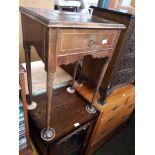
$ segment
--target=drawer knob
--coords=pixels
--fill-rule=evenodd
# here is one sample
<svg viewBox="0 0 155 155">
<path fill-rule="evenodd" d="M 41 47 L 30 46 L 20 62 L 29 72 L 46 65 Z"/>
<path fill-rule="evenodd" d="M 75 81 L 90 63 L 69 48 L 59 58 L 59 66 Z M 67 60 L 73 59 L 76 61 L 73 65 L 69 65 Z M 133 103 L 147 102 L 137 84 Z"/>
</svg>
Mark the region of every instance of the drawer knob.
<svg viewBox="0 0 155 155">
<path fill-rule="evenodd" d="M 102 45 L 107 44 L 108 40 L 107 39 L 103 39 L 105 40 L 102 40 Z"/>
<path fill-rule="evenodd" d="M 92 35 L 89 39 L 88 46 L 91 47 L 95 45 L 96 43 L 96 38 L 93 36 Z"/>
</svg>

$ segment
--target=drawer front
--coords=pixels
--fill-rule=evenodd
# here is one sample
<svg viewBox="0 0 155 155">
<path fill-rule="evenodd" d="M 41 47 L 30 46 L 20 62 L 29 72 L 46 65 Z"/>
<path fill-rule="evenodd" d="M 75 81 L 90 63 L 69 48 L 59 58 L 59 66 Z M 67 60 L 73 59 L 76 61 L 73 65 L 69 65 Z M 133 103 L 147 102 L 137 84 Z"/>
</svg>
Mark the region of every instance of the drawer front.
<svg viewBox="0 0 155 155">
<path fill-rule="evenodd" d="M 133 56 L 127 57 L 123 57 L 120 61 L 118 65 L 118 70 L 130 69 L 134 69 L 135 67 L 135 59 L 134 54 Z"/>
<path fill-rule="evenodd" d="M 113 49 L 113 47 L 114 47 L 118 32 L 120 31 L 116 30 L 97 30 L 79 29 L 61 29 L 60 32 L 59 41 L 60 45 L 59 43 L 58 55 L 64 55 L 72 53 L 86 52 L 89 51 L 89 52 L 95 50 Z"/>
<path fill-rule="evenodd" d="M 116 128 L 123 122 L 120 118 L 121 117 L 117 117 L 116 115 L 116 117 L 110 120 L 110 119 L 103 125 L 105 126 L 99 126 L 98 130 L 95 137 L 94 136 L 95 140 L 95 144 L 97 140 L 98 141 L 101 141 L 112 131 Z"/>
<path fill-rule="evenodd" d="M 100 119 L 100 123 L 98 127 L 98 131 L 97 131 L 100 135 L 103 131 L 104 132 L 104 130 L 109 130 L 105 132 L 107 132 L 109 131 L 111 127 L 117 125 L 118 121 L 117 123 L 118 119 L 118 116 L 123 112 L 124 106 L 125 105 L 120 105 L 122 106 L 118 106 L 120 107 L 114 110 L 110 111 L 109 110 L 109 114 L 105 114 L 105 116 L 103 113 L 103 116 L 101 120 Z M 107 133 L 105 133 L 103 133 L 105 134 Z"/>
<path fill-rule="evenodd" d="M 131 70 L 125 70 L 117 72 L 113 77 L 112 80 L 111 88 L 115 86 L 120 84 L 124 84 L 134 80 L 135 74 L 135 73 L 134 69 L 129 69 Z"/>
</svg>

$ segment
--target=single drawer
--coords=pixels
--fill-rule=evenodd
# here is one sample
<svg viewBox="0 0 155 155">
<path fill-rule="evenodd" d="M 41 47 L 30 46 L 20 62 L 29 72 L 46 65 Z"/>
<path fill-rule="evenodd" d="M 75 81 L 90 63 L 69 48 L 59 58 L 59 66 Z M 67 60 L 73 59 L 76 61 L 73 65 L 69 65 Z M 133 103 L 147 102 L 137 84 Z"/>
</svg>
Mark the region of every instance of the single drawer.
<svg viewBox="0 0 155 155">
<path fill-rule="evenodd" d="M 93 51 L 97 50 L 96 51 L 108 49 L 113 49 L 115 44 L 116 38 L 117 40 L 117 34 L 120 32 L 117 30 L 100 30 L 92 29 L 94 30 L 84 29 L 60 29 L 59 42 L 58 55 L 65 55 L 73 53 L 88 52 Z"/>
<path fill-rule="evenodd" d="M 96 132 L 95 139 L 100 139 L 102 141 L 108 134 L 119 126 L 123 121 L 120 117 L 116 117 L 114 118 L 110 120 L 110 119 L 106 122 L 104 126 L 100 125 L 99 126 L 97 131 Z"/>
<path fill-rule="evenodd" d="M 98 127 L 98 131 L 99 133 L 106 129 L 108 129 L 109 130 L 114 123 L 114 127 L 116 123 L 117 125 L 118 116 L 122 113 L 124 109 L 124 105 L 121 105 L 120 107 L 113 111 L 114 110 L 109 111 L 109 114 L 105 114 L 105 116 L 103 113 L 103 117 L 100 119 L 100 123 Z"/>
<path fill-rule="evenodd" d="M 131 67 L 131 69 L 135 68 L 135 59 L 134 55 L 133 55 L 129 57 L 127 56 L 123 57 L 120 61 L 118 65 L 118 70 L 130 69 Z"/>
</svg>

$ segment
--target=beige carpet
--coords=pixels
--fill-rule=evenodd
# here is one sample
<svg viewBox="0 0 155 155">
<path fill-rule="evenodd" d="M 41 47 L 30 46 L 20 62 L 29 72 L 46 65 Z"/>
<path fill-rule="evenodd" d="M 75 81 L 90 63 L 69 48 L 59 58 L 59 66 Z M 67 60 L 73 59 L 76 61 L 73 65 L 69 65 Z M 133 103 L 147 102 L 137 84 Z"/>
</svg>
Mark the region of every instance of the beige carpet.
<svg viewBox="0 0 155 155">
<path fill-rule="evenodd" d="M 44 69 L 44 65 L 42 61 L 34 61 L 36 62 L 31 62 L 32 81 L 32 94 L 35 96 L 39 95 L 46 92 L 46 71 Z M 72 79 L 72 78 L 68 73 L 64 71 L 61 67 L 57 66 L 56 71 L 54 75 L 54 84 L 53 89 L 55 89 L 68 85 L 69 83 Z M 26 91 L 27 95 L 28 94 L 27 79 L 27 75 L 25 74 Z M 26 68 L 26 64 L 24 63 L 22 64 L 24 68 Z"/>
</svg>

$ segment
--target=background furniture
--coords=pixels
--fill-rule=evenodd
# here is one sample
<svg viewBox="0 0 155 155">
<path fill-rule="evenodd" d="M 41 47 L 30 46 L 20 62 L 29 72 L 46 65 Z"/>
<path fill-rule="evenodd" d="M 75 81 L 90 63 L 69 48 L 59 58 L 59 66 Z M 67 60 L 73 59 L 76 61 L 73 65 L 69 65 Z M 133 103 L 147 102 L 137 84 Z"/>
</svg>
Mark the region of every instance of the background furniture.
<svg viewBox="0 0 155 155">
<path fill-rule="evenodd" d="M 77 0 L 55 0 L 55 9 L 61 10 L 62 11 L 63 10 L 70 11 L 74 10 L 72 11 L 78 12 L 79 10 L 80 5 L 81 7 L 81 2 Z"/>
<path fill-rule="evenodd" d="M 72 94 L 66 93 L 66 88 L 68 87 L 65 87 L 58 89 L 53 92 L 53 102 L 51 110 L 51 117 L 50 126 L 52 126 L 55 130 L 55 138 L 49 141 L 46 141 L 41 138 L 40 133 L 42 129 L 46 127 L 46 110 L 45 108 L 46 94 L 43 94 L 32 98 L 38 103 L 37 108 L 31 111 L 29 111 L 29 115 L 30 131 L 31 137 L 40 155 L 77 155 L 82 154 L 85 150 L 90 137 L 90 133 L 91 133 L 93 128 L 96 121 L 96 117 L 98 116 L 98 113 L 92 114 L 93 113 L 88 113 L 85 109 L 86 101 L 77 94 L 76 93 Z"/>
<path fill-rule="evenodd" d="M 29 130 L 28 120 L 27 109 L 26 94 L 25 85 L 25 81 L 24 77 L 25 71 L 21 64 L 19 66 L 19 76 L 20 80 L 19 81 L 21 90 L 19 91 L 22 91 L 18 94 L 20 94 L 20 98 L 22 102 L 21 104 L 22 104 L 21 110 L 23 110 L 24 116 L 24 123 L 21 123 L 25 126 L 23 126 L 24 130 L 20 130 L 20 132 L 23 132 L 24 132 L 24 134 L 22 133 L 23 134 L 21 135 L 21 134 L 18 134 L 22 136 L 22 135 L 24 135 L 26 134 L 26 147 L 19 150 L 19 154 L 22 155 L 30 155 L 32 154 L 31 149 L 30 143 Z"/>
<path fill-rule="evenodd" d="M 104 106 L 100 106 L 97 104 L 95 104 L 96 108 L 99 109 L 100 113 L 100 115 L 97 120 L 95 127 L 88 144 L 86 152 L 86 155 L 90 155 L 94 153 L 97 149 L 107 142 L 110 138 L 120 130 L 119 127 L 129 119 L 134 110 L 135 102 L 135 92 L 134 87 L 132 84 L 128 84 L 128 85 L 114 90 L 113 93 L 106 98 L 106 105 Z"/>
</svg>

